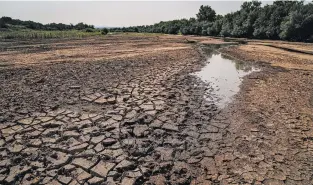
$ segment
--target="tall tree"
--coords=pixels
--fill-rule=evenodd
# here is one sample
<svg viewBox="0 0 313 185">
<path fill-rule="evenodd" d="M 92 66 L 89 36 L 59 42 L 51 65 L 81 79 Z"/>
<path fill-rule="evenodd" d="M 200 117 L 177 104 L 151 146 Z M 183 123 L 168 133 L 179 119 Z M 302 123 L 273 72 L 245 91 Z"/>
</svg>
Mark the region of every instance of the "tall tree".
<svg viewBox="0 0 313 185">
<path fill-rule="evenodd" d="M 216 12 L 209 6 L 204 6 L 202 4 L 199 10 L 199 13 L 195 16 L 197 16 L 197 20 L 200 21 L 207 21 L 211 22 L 215 20 L 216 14 Z"/>
</svg>

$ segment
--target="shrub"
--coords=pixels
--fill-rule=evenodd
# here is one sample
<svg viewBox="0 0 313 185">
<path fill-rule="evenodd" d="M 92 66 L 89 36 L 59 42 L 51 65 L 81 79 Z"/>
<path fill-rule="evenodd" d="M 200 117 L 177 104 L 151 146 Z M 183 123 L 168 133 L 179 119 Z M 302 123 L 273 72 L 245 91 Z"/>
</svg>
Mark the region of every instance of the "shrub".
<svg viewBox="0 0 313 185">
<path fill-rule="evenodd" d="M 108 34 L 109 30 L 107 28 L 103 28 L 101 31 L 101 34 L 104 35 Z"/>
<path fill-rule="evenodd" d="M 94 30 L 90 28 L 88 28 L 84 31 L 87 32 L 94 32 Z"/>
</svg>

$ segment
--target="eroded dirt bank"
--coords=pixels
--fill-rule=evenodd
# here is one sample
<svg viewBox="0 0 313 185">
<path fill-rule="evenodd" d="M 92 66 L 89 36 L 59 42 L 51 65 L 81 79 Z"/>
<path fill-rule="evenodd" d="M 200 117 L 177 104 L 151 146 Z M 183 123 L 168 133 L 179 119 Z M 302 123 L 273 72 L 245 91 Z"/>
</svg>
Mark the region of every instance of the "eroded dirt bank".
<svg viewBox="0 0 313 185">
<path fill-rule="evenodd" d="M 106 39 L 87 39 L 71 41 L 58 41 L 30 43 L 2 43 L 0 82 L 0 123 L 1 132 L 0 147 L 0 183 L 6 184 L 246 184 L 312 184 L 312 101 L 312 73 L 309 69 L 312 60 L 304 60 L 307 56 L 297 56 L 291 60 L 288 52 L 271 56 L 272 51 L 257 48 L 259 55 L 250 48 L 267 46 L 246 45 L 224 49 L 221 52 L 240 59 L 257 63 L 263 70 L 245 77 L 241 92 L 236 96 L 236 100 L 223 110 L 219 109 L 214 102 L 207 101 L 203 95 L 210 96 L 212 87 L 190 74 L 201 69 L 205 62 L 205 56 L 202 49 L 193 44 L 188 44 L 182 36 L 108 36 Z M 205 43 L 224 43 L 220 40 L 194 37 L 190 38 Z M 288 69 L 276 66 L 281 64 L 285 65 L 284 59 L 289 59 L 289 63 L 298 67 Z M 271 62 L 277 67 L 272 67 L 265 62 Z"/>
</svg>

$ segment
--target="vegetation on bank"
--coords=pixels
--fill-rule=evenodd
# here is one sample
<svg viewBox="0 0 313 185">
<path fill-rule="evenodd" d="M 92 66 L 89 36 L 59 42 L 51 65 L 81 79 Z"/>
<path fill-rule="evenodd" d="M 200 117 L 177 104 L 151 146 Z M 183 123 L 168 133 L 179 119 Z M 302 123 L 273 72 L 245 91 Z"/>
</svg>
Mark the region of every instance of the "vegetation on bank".
<svg viewBox="0 0 313 185">
<path fill-rule="evenodd" d="M 24 31 L 18 30 L 20 31 L 10 31 L 0 32 L 0 39 L 42 39 L 61 38 L 82 38 L 90 36 L 94 36 L 101 35 L 101 32 L 99 31 L 92 31 L 92 32 L 76 30 L 54 31 L 36 30 L 22 30 Z"/>
<path fill-rule="evenodd" d="M 94 26 L 92 25 L 88 25 L 82 22 L 75 25 L 71 24 L 56 23 L 42 24 L 37 22 L 31 21 L 24 21 L 17 19 L 13 19 L 10 17 L 1 17 L 0 20 L 0 30 L 1 28 L 3 32 L 7 28 L 12 28 L 10 27 L 17 28 L 21 28 L 19 29 L 25 28 L 35 30 L 43 30 L 56 31 L 73 30 L 77 30 L 94 29 Z"/>
<path fill-rule="evenodd" d="M 31 21 L 24 21 L 17 19 L 13 19 L 9 17 L 0 17 L 0 39 L 36 39 L 59 38 L 82 38 L 88 36 L 105 35 L 108 33 L 108 29 L 104 28 L 105 29 L 95 29 L 93 25 L 88 25 L 83 23 L 79 23 L 75 25 L 71 24 L 67 25 L 68 24 L 58 23 L 43 24 Z"/>
<path fill-rule="evenodd" d="M 240 10 L 224 15 L 217 15 L 215 11 L 209 6 L 201 6 L 198 13 L 195 18 L 166 21 L 162 21 L 153 25 L 138 26 L 118 28 L 111 28 L 95 29 L 93 25 L 89 25 L 84 23 L 79 23 L 75 25 L 71 24 L 56 23 L 44 24 L 31 21 L 24 21 L 7 17 L 0 18 L 0 38 L 4 39 L 19 38 L 61 38 L 72 37 L 79 38 L 87 36 L 100 35 L 105 35 L 112 32 L 157 33 L 192 35 L 214 36 L 244 38 L 267 39 L 309 42 L 313 42 L 313 3 L 304 4 L 304 1 L 276 1 L 271 5 L 261 6 L 261 2 L 257 1 L 249 1 L 242 4 Z"/>
<path fill-rule="evenodd" d="M 198 13 L 195 18 L 166 21 L 162 21 L 153 25 L 116 28 L 110 29 L 110 31 L 117 32 L 138 32 L 159 33 L 174 34 L 195 35 L 212 36 L 253 38 L 260 39 L 277 39 L 293 41 L 300 41 L 313 42 L 313 4 L 311 3 L 306 4 L 302 1 L 276 1 L 271 5 L 261 6 L 261 2 L 257 1 L 243 2 L 240 10 L 224 15 L 216 15 L 216 12 L 210 6 L 201 6 Z"/>
</svg>

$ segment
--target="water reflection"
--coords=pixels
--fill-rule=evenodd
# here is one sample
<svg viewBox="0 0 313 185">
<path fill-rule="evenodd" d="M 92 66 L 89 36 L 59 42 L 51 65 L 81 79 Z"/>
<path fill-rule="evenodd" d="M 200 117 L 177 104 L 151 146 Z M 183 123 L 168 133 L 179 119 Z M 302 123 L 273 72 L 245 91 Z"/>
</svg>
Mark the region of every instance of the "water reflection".
<svg viewBox="0 0 313 185">
<path fill-rule="evenodd" d="M 231 103 L 232 98 L 240 89 L 239 87 L 242 82 L 242 77 L 243 77 L 255 71 L 259 71 L 260 70 L 253 66 L 248 63 L 237 61 L 229 58 L 215 51 L 212 51 L 208 53 L 209 55 L 208 62 L 205 67 L 203 67 L 200 71 L 193 74 L 199 77 L 203 81 L 204 81 L 214 88 L 213 92 L 214 96 L 208 96 L 209 100 L 213 101 L 221 108 L 225 107 L 230 101 Z M 209 93 L 212 94 L 212 92 Z"/>
</svg>

